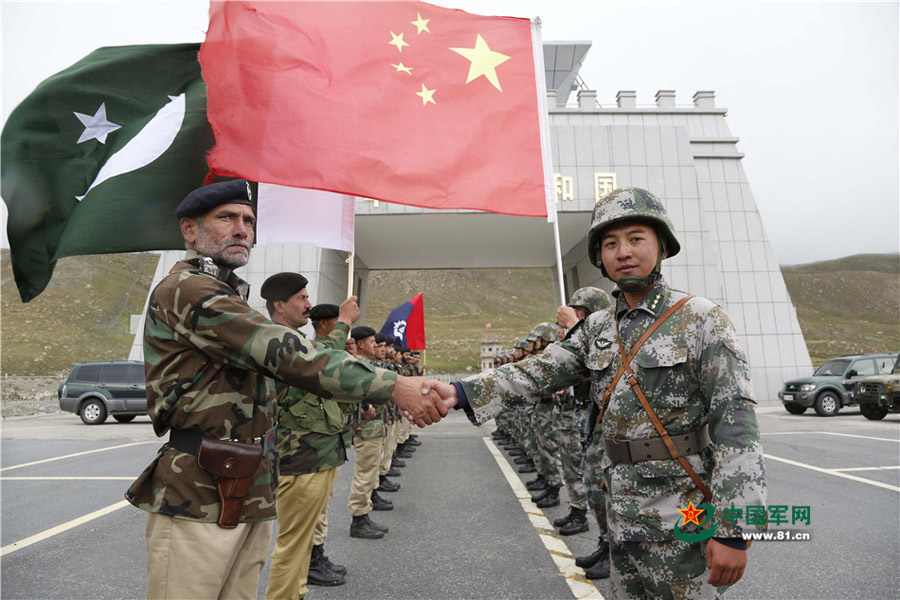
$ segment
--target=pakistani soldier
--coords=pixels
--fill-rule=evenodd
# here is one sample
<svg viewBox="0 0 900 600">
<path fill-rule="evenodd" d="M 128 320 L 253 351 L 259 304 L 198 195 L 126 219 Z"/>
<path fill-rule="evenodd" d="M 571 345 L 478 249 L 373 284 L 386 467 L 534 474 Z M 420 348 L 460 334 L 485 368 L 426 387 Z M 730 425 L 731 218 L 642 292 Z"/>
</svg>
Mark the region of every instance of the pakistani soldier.
<svg viewBox="0 0 900 600">
<path fill-rule="evenodd" d="M 348 458 L 343 436 L 345 422 L 344 413 L 339 403 L 276 381 L 277 403 L 277 422 L 275 440 L 278 463 L 278 484 L 276 498 L 278 533 L 272 557 L 266 596 L 267 600 L 304 598 L 307 594 L 307 580 L 317 585 L 339 585 L 344 583 L 343 574 L 324 568 L 322 557 L 317 555 L 316 571 L 310 572 L 315 528 L 333 488 L 338 469 Z M 262 285 L 260 292 L 272 321 L 296 330 L 305 325 L 311 313 L 306 278 L 297 273 L 285 272 L 269 276 Z M 344 349 L 350 326 L 359 317 L 359 308 L 351 298 L 340 307 L 335 325 L 329 335 L 315 342 L 318 348 Z"/>
<path fill-rule="evenodd" d="M 711 301 L 671 289 L 660 274 L 661 260 L 678 254 L 680 246 L 664 207 L 656 196 L 637 187 L 612 191 L 595 205 L 588 242 L 590 259 L 616 286 L 614 311 L 593 313 L 570 339 L 551 346 L 543 355 L 448 385 L 430 380 L 430 385 L 479 423 L 499 412 L 503 399 L 514 394 L 534 403 L 545 392 L 561 389 L 591 376 L 593 401 L 600 405 L 599 422 L 605 448 L 600 476 L 607 491 L 607 513 L 613 570 L 610 584 L 615 598 L 713 598 L 742 578 L 747 562 L 745 526 L 732 515 L 734 507 L 766 504 L 765 472 L 747 361 L 727 313 Z M 716 514 L 704 516 L 715 529 L 701 530 L 687 519 L 691 505 L 710 504 Z"/>
<path fill-rule="evenodd" d="M 147 595 L 152 598 L 256 598 L 259 573 L 266 559 L 275 515 L 271 461 L 263 456 L 262 442 L 273 440 L 274 390 L 270 377 L 327 398 L 385 403 L 392 399 L 422 424 L 439 419 L 445 408 L 422 391 L 423 380 L 406 379 L 359 362 L 342 351 L 318 349 L 292 329 L 269 320 L 246 304 L 248 286 L 232 271 L 247 262 L 254 237 L 255 220 L 249 184 L 241 179 L 208 185 L 188 194 L 175 210 L 188 253 L 153 290 L 149 298 L 144 335 L 148 409 L 157 436 L 170 435 L 156 457 L 125 493 L 126 500 L 149 513 L 146 534 L 148 554 Z"/>
</svg>

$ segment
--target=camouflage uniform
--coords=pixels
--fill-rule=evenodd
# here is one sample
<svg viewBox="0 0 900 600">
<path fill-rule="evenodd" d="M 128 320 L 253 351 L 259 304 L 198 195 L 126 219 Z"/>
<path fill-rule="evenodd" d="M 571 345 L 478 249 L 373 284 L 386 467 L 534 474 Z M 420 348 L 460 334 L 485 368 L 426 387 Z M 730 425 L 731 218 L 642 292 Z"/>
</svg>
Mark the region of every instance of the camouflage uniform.
<svg viewBox="0 0 900 600">
<path fill-rule="evenodd" d="M 535 455 L 537 470 L 546 483 L 547 490 L 543 494 L 539 493 L 534 496 L 539 506 L 546 507 L 558 505 L 558 491 L 562 484 L 562 477 L 559 461 L 560 450 L 558 425 L 556 418 L 559 414 L 556 408 L 557 400 L 553 395 L 548 395 L 541 398 L 538 403 L 534 405 L 533 420 L 533 436 L 535 447 Z M 537 339 L 547 342 L 552 342 L 559 339 L 557 326 L 549 322 L 545 322 L 538 325 L 533 332 Z M 542 497 L 546 498 L 548 492 L 550 496 L 545 502 L 541 502 Z"/>
<path fill-rule="evenodd" d="M 185 260 L 177 263 L 150 295 L 145 331 L 144 352 L 147 374 L 148 412 L 158 437 L 173 427 L 200 432 L 207 437 L 243 440 L 263 438 L 272 424 L 275 392 L 270 376 L 325 398 L 362 399 L 383 404 L 389 400 L 397 375 L 360 362 L 341 351 L 318 349 L 291 329 L 271 322 L 245 302 L 247 284 L 227 269 L 219 268 L 194 251 L 188 251 Z M 214 524 L 218 519 L 220 502 L 212 476 L 198 466 L 196 457 L 166 445 L 126 492 L 125 499 L 143 511 Z M 275 511 L 270 460 L 263 460 L 255 473 L 239 522 L 275 519 Z"/>
<path fill-rule="evenodd" d="M 725 311 L 707 299 L 693 297 L 663 323 L 640 348 L 631 364 L 637 381 L 664 427 L 673 438 L 707 427 L 712 443 L 698 452 L 682 454 L 710 490 L 718 527 L 716 538 L 738 545 L 745 530 L 765 530 L 765 525 L 743 526 L 739 520 L 723 520 L 723 508 L 766 505 L 765 471 L 746 356 Z M 572 338 L 550 346 L 541 356 L 465 379 L 458 384 L 464 395 L 459 404 L 476 424 L 502 411 L 503 400 L 519 397 L 532 404 L 548 392 L 561 389 L 590 376 L 593 402 L 600 403 L 622 362 L 618 339 L 627 352 L 660 316 L 687 294 L 670 289 L 658 273 L 662 257 L 676 255 L 680 248 L 662 203 L 648 191 L 635 189 L 616 190 L 600 200 L 595 208 L 588 249 L 591 261 L 609 275 L 599 258 L 601 235 L 610 224 L 638 219 L 651 222 L 659 238 L 658 260 L 650 275 L 631 275 L 615 280 L 620 290 L 644 294 L 633 309 L 618 290 L 614 309 L 591 314 Z M 706 583 L 705 541 L 688 544 L 675 538 L 676 525 L 686 534 L 699 534 L 696 525 L 684 525 L 679 509 L 704 503 L 703 494 L 679 463 L 670 458 L 616 462 L 604 451 L 599 470 L 593 469 L 587 476 L 601 478 L 605 487 L 613 569 L 612 589 L 614 598 L 710 598 L 724 590 Z M 613 388 L 599 429 L 605 443 L 657 439 L 657 431 L 624 375 Z"/>
</svg>

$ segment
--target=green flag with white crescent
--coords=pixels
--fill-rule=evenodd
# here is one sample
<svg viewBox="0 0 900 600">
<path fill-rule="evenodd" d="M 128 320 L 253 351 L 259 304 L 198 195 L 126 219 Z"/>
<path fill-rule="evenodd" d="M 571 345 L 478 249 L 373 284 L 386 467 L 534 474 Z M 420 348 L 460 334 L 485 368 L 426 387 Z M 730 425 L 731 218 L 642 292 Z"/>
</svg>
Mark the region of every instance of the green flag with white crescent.
<svg viewBox="0 0 900 600">
<path fill-rule="evenodd" d="M 11 113 L 0 137 L 2 176 L 0 193 L 8 208 L 8 235 L 15 280 L 23 302 L 33 299 L 47 286 L 56 261 L 64 256 L 184 248 L 184 242 L 173 210 L 190 191 L 201 186 L 208 171 L 205 156 L 215 141 L 206 117 L 206 93 L 197 58 L 200 44 L 105 47 L 96 50 L 76 64 L 44 81 Z"/>
</svg>

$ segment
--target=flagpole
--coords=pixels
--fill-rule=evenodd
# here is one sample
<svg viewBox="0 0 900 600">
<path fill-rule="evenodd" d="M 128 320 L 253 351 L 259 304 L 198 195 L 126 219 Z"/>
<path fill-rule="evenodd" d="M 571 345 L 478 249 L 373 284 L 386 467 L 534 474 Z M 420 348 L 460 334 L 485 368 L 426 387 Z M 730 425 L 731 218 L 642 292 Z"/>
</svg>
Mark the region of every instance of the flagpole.
<svg viewBox="0 0 900 600">
<path fill-rule="evenodd" d="M 350 252 L 345 262 L 348 264 L 348 273 L 347 296 L 348 298 L 353 296 L 354 265 L 354 252 Z"/>
<path fill-rule="evenodd" d="M 548 222 L 552 223 L 553 228 L 557 270 L 559 282 L 559 297 L 561 306 L 566 304 L 565 283 L 563 275 L 562 257 L 556 206 L 557 197 L 556 192 L 552 179 L 552 166 L 549 129 L 549 111 L 544 68 L 540 16 L 531 20 L 532 45 L 535 68 L 535 76 L 538 100 L 538 111 L 544 171 L 545 192 Z"/>
</svg>

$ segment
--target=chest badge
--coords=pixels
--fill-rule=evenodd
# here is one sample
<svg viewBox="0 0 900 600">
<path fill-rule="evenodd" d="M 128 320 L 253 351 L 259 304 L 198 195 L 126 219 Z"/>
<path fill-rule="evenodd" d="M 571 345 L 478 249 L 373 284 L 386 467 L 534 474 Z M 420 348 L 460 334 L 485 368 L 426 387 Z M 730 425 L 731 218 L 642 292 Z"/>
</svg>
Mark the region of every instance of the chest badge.
<svg viewBox="0 0 900 600">
<path fill-rule="evenodd" d="M 613 341 L 602 338 L 595 340 L 595 345 L 600 349 L 602 350 L 611 347 Z"/>
</svg>

